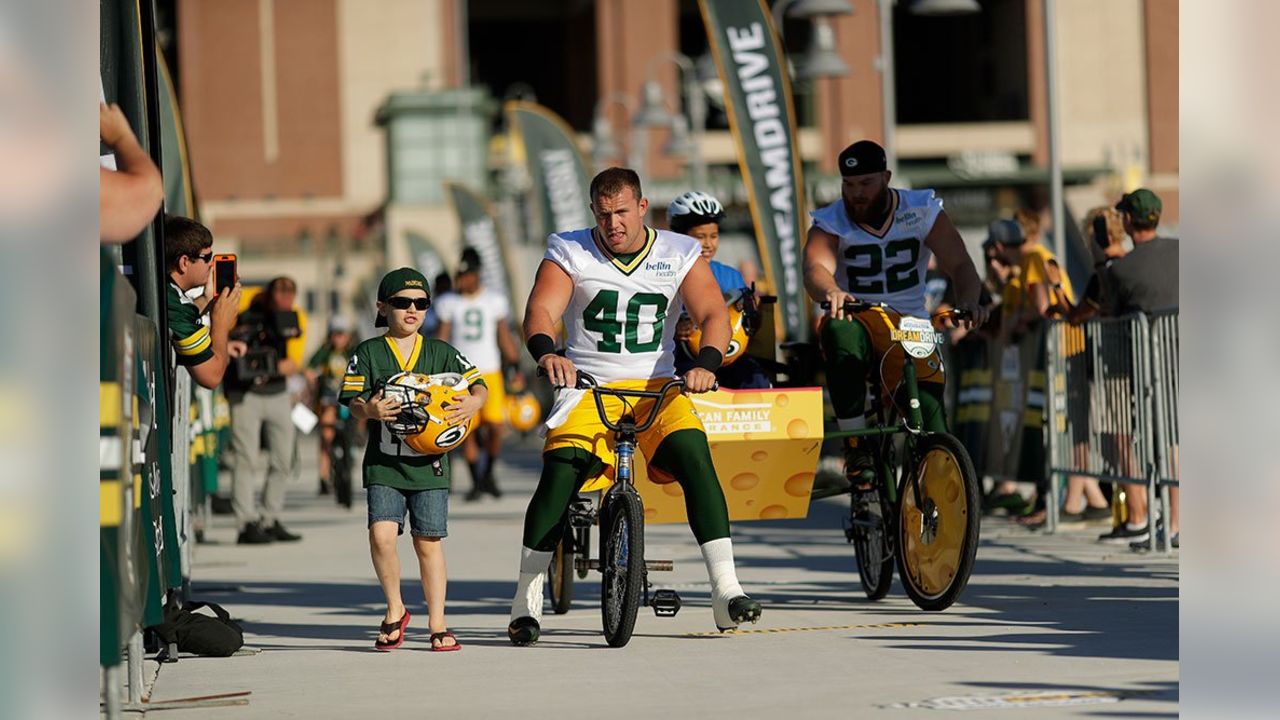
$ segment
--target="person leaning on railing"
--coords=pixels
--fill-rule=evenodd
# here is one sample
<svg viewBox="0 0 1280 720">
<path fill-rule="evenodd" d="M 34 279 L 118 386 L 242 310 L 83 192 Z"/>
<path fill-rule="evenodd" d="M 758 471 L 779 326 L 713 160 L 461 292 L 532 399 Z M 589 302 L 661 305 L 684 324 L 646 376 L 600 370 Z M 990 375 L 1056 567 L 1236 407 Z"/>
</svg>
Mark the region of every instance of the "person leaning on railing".
<svg viewBox="0 0 1280 720">
<path fill-rule="evenodd" d="M 1176 238 L 1160 237 L 1157 231 L 1162 212 L 1162 201 L 1153 191 L 1141 188 L 1123 196 L 1114 208 L 1122 214 L 1124 229 L 1134 243 L 1132 251 L 1103 268 L 1101 282 L 1105 287 L 1102 315 L 1118 317 L 1137 312 L 1149 313 L 1177 308 L 1179 301 L 1178 262 L 1179 242 Z M 1127 491 L 1126 500 L 1130 521 L 1098 539 L 1113 542 L 1127 542 L 1144 547 L 1150 531 L 1146 510 L 1147 506 L 1147 487 L 1133 484 Z M 1173 547 L 1179 547 L 1179 491 L 1175 486 L 1170 493 L 1171 504 L 1167 530 Z"/>
<path fill-rule="evenodd" d="M 1074 295 L 1070 280 L 1051 251 L 1042 242 L 1042 231 L 1038 214 L 1028 210 L 1020 210 L 1013 219 L 1021 231 L 1021 243 L 1013 233 L 1006 244 L 1009 260 L 1017 265 L 1017 273 L 1005 287 L 1001 325 L 1002 345 L 1018 344 L 1046 320 L 1054 317 L 1054 308 L 1072 303 Z M 1021 524 L 1034 527 L 1044 523 L 1047 515 L 1048 483 L 1045 475 L 1043 424 L 1033 420 L 1024 419 L 1022 446 L 1018 466 L 1018 477 L 1025 481 L 1034 481 L 1037 489 L 1036 499 L 1032 508 L 1016 520 Z M 1028 375 L 1028 410 L 1033 411 L 1043 410 L 1045 357 L 1041 351 Z M 1035 412 L 1028 412 L 1026 418 L 1034 418 Z"/>
<path fill-rule="evenodd" d="M 212 271 L 213 237 L 209 230 L 194 220 L 177 216 L 165 216 L 165 252 L 168 274 L 166 290 L 166 319 L 177 364 L 186 367 L 193 380 L 202 387 L 212 389 L 219 385 L 230 362 L 229 333 L 235 325 L 241 291 L 240 283 L 217 294 Z M 205 291 L 193 300 L 186 293 L 202 286 Z M 207 312 L 210 322 L 204 325 L 202 318 Z"/>
</svg>

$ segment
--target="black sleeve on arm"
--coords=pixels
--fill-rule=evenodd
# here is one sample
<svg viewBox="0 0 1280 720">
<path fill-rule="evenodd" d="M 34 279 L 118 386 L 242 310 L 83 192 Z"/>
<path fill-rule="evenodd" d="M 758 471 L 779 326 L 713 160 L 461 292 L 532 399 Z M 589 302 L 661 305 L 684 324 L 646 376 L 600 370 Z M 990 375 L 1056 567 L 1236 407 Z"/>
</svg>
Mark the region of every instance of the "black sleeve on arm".
<svg viewBox="0 0 1280 720">
<path fill-rule="evenodd" d="M 702 347 L 693 365 L 714 373 L 721 365 L 723 361 L 723 354 L 717 349 L 713 347 Z"/>
<path fill-rule="evenodd" d="M 548 354 L 554 354 L 556 350 L 555 341 L 548 335 L 544 333 L 538 333 L 528 339 L 526 346 L 535 363 L 539 362 L 542 357 Z"/>
</svg>

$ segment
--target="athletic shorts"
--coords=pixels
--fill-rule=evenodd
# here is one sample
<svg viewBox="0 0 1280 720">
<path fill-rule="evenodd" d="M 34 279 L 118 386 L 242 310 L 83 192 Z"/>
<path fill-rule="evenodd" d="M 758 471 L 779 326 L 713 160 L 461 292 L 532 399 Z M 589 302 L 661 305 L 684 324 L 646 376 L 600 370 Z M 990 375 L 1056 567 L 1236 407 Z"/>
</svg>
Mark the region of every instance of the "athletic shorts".
<svg viewBox="0 0 1280 720">
<path fill-rule="evenodd" d="M 600 419 L 592 392 L 584 394 L 561 425 L 548 431 L 543 453 L 562 448 L 580 448 L 598 457 L 604 465 L 603 473 L 583 488 L 583 492 L 602 489 L 613 482 L 615 470 L 614 433 L 606 428 Z M 692 429 L 706 431 L 689 397 L 673 391 L 660 411 L 659 416 L 647 430 L 637 435 L 637 445 L 646 460 L 651 460 L 664 439 L 677 431 Z M 625 411 L 634 416 L 638 423 L 647 419 L 655 401 L 650 399 L 628 400 L 626 404 L 617 397 L 603 396 L 605 411 L 610 420 L 616 422 Z M 611 382 L 605 387 L 639 390 L 659 390 L 668 379 Z M 656 482 L 670 482 L 675 479 L 665 474 L 655 474 L 650 467 L 649 478 Z"/>
<path fill-rule="evenodd" d="M 501 425 L 507 423 L 506 398 L 503 373 L 499 371 L 485 373 L 481 376 L 488 390 L 487 399 L 480 412 L 480 418 L 481 422 L 492 425 Z"/>
<path fill-rule="evenodd" d="M 893 340 L 891 333 L 896 328 L 901 315 L 893 311 L 876 307 L 857 313 L 853 319 L 866 330 L 873 351 L 869 371 L 870 377 L 878 381 L 886 402 L 890 392 L 897 388 L 902 381 L 903 360 L 905 353 L 901 345 Z M 935 353 L 926 358 L 917 358 L 913 360 L 916 370 L 918 384 L 932 383 L 941 385 L 945 383 L 945 370 L 940 353 Z M 823 324 L 830 322 L 849 322 L 823 317 L 818 331 L 821 336 Z"/>
</svg>

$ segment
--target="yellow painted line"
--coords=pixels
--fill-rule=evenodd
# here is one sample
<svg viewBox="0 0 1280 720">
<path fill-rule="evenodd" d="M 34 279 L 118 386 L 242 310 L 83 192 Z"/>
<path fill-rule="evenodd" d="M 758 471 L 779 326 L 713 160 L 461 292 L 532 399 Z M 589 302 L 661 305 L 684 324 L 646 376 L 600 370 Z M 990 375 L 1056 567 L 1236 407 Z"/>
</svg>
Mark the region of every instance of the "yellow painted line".
<svg viewBox="0 0 1280 720">
<path fill-rule="evenodd" d="M 798 632 L 835 631 L 865 629 L 887 629 L 921 627 L 927 623 L 880 623 L 878 624 L 861 624 L 830 626 L 747 629 L 740 629 L 724 632 L 726 633 L 714 632 L 688 633 L 682 637 L 715 637 L 724 635 L 772 634 Z"/>
</svg>

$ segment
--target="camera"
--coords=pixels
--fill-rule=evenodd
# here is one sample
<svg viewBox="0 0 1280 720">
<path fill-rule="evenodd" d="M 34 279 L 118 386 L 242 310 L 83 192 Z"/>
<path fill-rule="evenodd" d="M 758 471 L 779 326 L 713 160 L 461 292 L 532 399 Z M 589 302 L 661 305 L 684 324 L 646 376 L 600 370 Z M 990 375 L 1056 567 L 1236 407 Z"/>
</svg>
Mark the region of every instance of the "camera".
<svg viewBox="0 0 1280 720">
<path fill-rule="evenodd" d="M 245 385 L 259 385 L 281 377 L 277 370 L 279 360 L 284 355 L 286 341 L 300 336 L 301 330 L 297 313 L 293 311 L 258 311 L 250 309 L 241 316 L 240 322 L 230 335 L 233 339 L 245 342 L 249 347 L 245 354 L 235 359 L 235 375 L 238 382 Z"/>
</svg>

